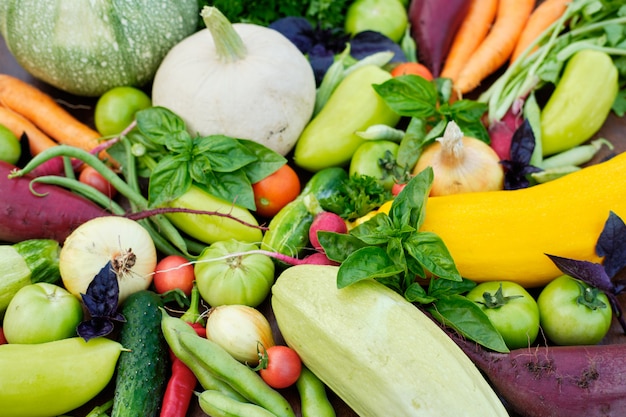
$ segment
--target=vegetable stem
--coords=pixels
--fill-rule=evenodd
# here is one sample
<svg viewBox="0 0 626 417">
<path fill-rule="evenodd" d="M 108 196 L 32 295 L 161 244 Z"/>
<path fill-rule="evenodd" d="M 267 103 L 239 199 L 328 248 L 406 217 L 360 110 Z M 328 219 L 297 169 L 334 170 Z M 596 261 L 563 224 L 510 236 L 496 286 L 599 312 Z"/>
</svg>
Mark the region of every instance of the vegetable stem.
<svg viewBox="0 0 626 417">
<path fill-rule="evenodd" d="M 207 28 L 211 33 L 215 46 L 217 54 L 224 62 L 233 62 L 244 59 L 247 54 L 247 49 L 242 40 L 226 17 L 222 14 L 220 10 L 214 7 L 206 6 L 201 10 L 201 15 Z"/>
</svg>

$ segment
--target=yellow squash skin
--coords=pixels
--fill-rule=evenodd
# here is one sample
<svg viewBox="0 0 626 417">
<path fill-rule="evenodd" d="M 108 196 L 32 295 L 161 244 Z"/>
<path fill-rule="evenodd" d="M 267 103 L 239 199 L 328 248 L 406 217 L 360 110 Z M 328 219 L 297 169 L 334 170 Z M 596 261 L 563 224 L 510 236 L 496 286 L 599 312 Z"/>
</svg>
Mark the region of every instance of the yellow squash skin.
<svg viewBox="0 0 626 417">
<path fill-rule="evenodd" d="M 443 330 L 417 308 L 395 292 L 373 280 L 363 280 L 342 289 L 336 287 L 338 266 L 298 265 L 286 269 L 277 279 L 272 291 L 272 306 L 278 326 L 287 344 L 298 353 L 306 366 L 361 417 L 500 417 L 509 415 L 493 390 L 471 361 Z"/>
<path fill-rule="evenodd" d="M 116 364 L 123 347 L 118 342 L 102 337 L 92 339 L 86 342 L 80 336 L 41 344 L 6 344 L 0 346 L 0 414 L 4 417 L 53 417 L 69 412 L 83 405 L 96 396 L 110 381 L 114 373 Z"/>
<path fill-rule="evenodd" d="M 588 167 L 555 180 L 525 189 L 460 194 L 438 197 L 432 197 L 427 200 L 425 220 L 420 230 L 433 232 L 441 237 L 449 250 L 462 276 L 475 281 L 512 280 L 527 288 L 542 286 L 562 274 L 545 254 L 593 262 L 601 261 L 595 251 L 595 246 L 610 212 L 614 211 L 621 219 L 626 219 L 626 153 L 621 153 L 608 161 Z"/>
</svg>

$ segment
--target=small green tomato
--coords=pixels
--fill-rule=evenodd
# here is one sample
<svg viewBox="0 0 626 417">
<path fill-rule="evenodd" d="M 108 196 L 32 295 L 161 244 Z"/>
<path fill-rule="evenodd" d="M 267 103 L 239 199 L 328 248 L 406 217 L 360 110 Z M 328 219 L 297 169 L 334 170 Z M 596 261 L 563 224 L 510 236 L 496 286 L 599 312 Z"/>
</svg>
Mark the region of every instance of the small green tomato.
<svg viewBox="0 0 626 417">
<path fill-rule="evenodd" d="M 408 22 L 408 17 L 406 6 L 399 0 L 356 0 L 349 6 L 346 14 L 345 27 L 345 31 L 353 35 L 363 31 L 370 30 L 379 32 L 386 36 L 395 42 L 399 42 L 402 38 L 405 32 Z"/>
<path fill-rule="evenodd" d="M 1 160 L 14 165 L 18 162 L 21 156 L 21 147 L 20 142 L 13 132 L 6 127 L 0 124 L 0 160 Z"/>
<path fill-rule="evenodd" d="M 97 131 L 104 136 L 108 136 L 117 135 L 129 126 L 134 120 L 137 111 L 150 107 L 152 104 L 150 97 L 143 91 L 137 88 L 128 86 L 119 86 L 111 89 L 104 93 L 98 100 L 96 104 L 94 116 L 94 121 Z"/>
</svg>

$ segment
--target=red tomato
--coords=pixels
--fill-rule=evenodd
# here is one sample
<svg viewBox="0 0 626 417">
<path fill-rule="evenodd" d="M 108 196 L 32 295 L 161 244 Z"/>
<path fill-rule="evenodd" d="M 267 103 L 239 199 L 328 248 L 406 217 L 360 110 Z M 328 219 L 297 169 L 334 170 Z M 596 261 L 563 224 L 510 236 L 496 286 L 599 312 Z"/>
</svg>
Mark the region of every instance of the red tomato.
<svg viewBox="0 0 626 417">
<path fill-rule="evenodd" d="M 392 69 L 390 73 L 394 77 L 411 74 L 420 76 L 429 81 L 432 81 L 434 77 L 431 72 L 427 67 L 422 64 L 415 62 L 404 62 L 406 63 L 401 63 Z"/>
<path fill-rule="evenodd" d="M 107 196 L 111 198 L 116 195 L 117 191 L 100 173 L 90 166 L 85 166 L 82 170 L 79 175 L 79 181 L 85 184 L 89 185 L 102 193 Z"/>
<path fill-rule="evenodd" d="M 256 208 L 256 213 L 264 217 L 271 217 L 278 213 L 284 206 L 296 198 L 300 192 L 300 181 L 298 176 L 294 169 L 286 163 L 275 172 L 258 182 L 252 185 L 255 198 Z"/>
<path fill-rule="evenodd" d="M 391 191 L 393 196 L 397 196 L 402 190 L 406 185 L 406 183 L 396 183 L 398 182 L 394 183 L 391 189 Z"/>
<path fill-rule="evenodd" d="M 267 359 L 267 363 L 266 367 L 259 370 L 259 373 L 263 380 L 270 386 L 277 389 L 286 388 L 294 384 L 300 375 L 302 367 L 302 363 L 298 354 L 292 349 L 283 345 L 276 345 L 266 349 Z"/>
<path fill-rule="evenodd" d="M 157 263 L 155 270 L 155 274 L 153 278 L 153 282 L 157 293 L 161 294 L 178 288 L 184 292 L 188 297 L 191 293 L 195 278 L 193 265 L 184 257 L 176 255 L 170 255 L 165 257 Z"/>
</svg>

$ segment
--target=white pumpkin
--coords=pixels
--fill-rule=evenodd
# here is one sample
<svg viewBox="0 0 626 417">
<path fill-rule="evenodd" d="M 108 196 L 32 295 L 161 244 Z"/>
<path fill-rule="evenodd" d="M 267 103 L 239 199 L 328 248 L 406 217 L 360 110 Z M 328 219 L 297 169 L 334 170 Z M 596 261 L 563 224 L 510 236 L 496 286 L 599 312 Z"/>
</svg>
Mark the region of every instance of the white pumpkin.
<svg viewBox="0 0 626 417">
<path fill-rule="evenodd" d="M 291 41 L 277 31 L 260 25 L 240 23 L 231 24 L 218 9 L 207 6 L 200 12 L 208 28 L 194 33 L 172 48 L 160 65 L 153 81 L 152 98 L 154 105 L 166 107 L 176 113 L 185 121 L 190 132 L 203 136 L 218 134 L 256 141 L 283 155 L 290 152 L 305 126 L 311 118 L 315 103 L 316 87 L 313 70 L 308 60 Z"/>
</svg>

